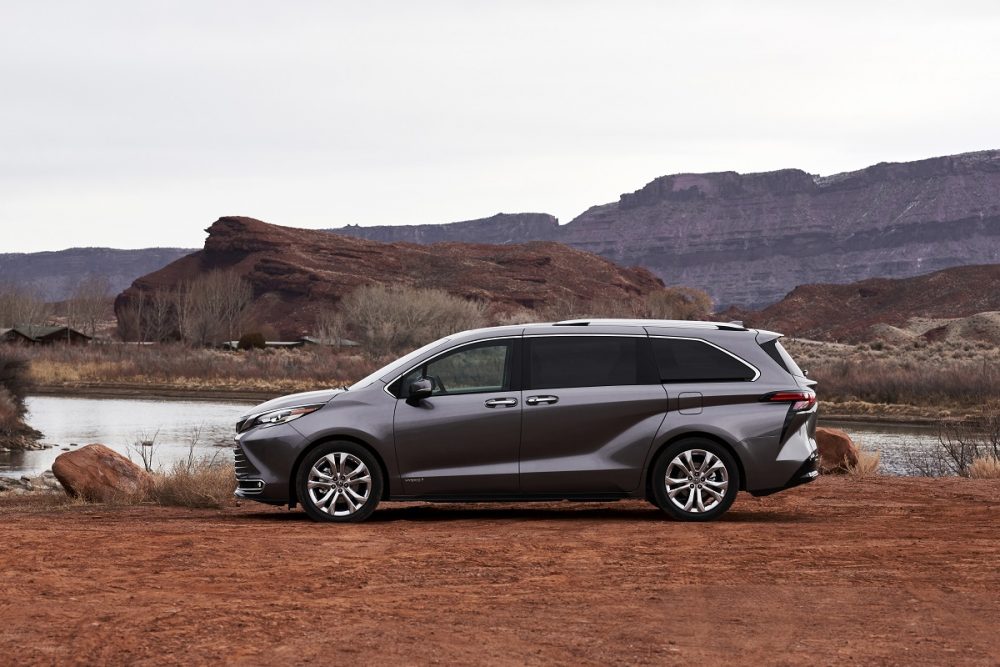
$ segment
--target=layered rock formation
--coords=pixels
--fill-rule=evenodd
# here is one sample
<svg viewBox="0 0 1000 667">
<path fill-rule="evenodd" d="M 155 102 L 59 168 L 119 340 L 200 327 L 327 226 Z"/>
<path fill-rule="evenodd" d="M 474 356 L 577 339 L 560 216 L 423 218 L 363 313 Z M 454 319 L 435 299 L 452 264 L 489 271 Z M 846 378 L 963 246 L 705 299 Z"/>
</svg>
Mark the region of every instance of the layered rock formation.
<svg viewBox="0 0 1000 667">
<path fill-rule="evenodd" d="M 530 227 L 508 228 L 515 215 L 478 221 L 477 231 L 495 239 L 545 238 L 599 254 L 621 264 L 648 267 L 668 284 L 701 288 L 713 296 L 719 306 L 761 307 L 776 301 L 798 285 L 810 283 L 846 283 L 870 277 L 908 277 L 954 266 L 1000 262 L 1000 151 L 986 151 L 905 163 L 883 163 L 858 171 L 822 177 L 794 169 L 747 175 L 730 172 L 663 176 L 612 203 L 592 207 L 567 224 L 554 229 L 545 225 L 532 236 Z M 379 240 L 403 238 L 420 242 L 431 226 L 350 228 L 351 234 Z M 467 240 L 465 223 L 441 225 L 433 240 Z"/>
<path fill-rule="evenodd" d="M 811 284 L 798 287 L 780 301 L 756 313 L 729 312 L 726 316 L 741 317 L 751 326 L 778 331 L 799 337 L 833 341 L 858 342 L 884 337 L 888 329 L 906 327 L 916 318 L 923 320 L 969 318 L 966 322 L 953 324 L 963 327 L 964 338 L 976 338 L 975 331 L 964 330 L 977 324 L 986 326 L 994 319 L 984 313 L 1000 310 L 1000 264 L 957 267 L 906 279 L 871 279 L 849 284 Z M 930 340 L 946 335 L 931 323 L 917 331 Z"/>
<path fill-rule="evenodd" d="M 210 226 L 204 249 L 184 257 L 155 272 L 138 279 L 115 300 L 118 313 L 142 293 L 173 288 L 215 269 L 232 269 L 251 283 L 254 295 L 251 315 L 257 322 L 275 327 L 282 336 L 293 337 L 312 331 L 319 310 L 334 305 L 360 285 L 375 283 L 440 289 L 469 299 L 483 300 L 499 311 L 542 307 L 556 303 L 637 302 L 646 294 L 663 287 L 662 282 L 646 269 L 620 267 L 606 259 L 556 243 L 541 242 L 513 245 L 442 243 L 429 246 L 404 243 L 383 243 L 317 231 L 277 226 L 246 217 L 223 217 Z"/>
<path fill-rule="evenodd" d="M 359 225 L 350 225 L 341 228 L 325 230 L 343 235 L 387 242 L 404 242 L 424 244 L 444 242 L 456 242 L 502 244 L 511 244 L 534 240 L 553 240 L 559 232 L 558 220 L 552 215 L 541 213 L 525 213 L 511 214 L 499 213 L 487 218 L 441 224 L 434 224 L 363 227 Z"/>
</svg>

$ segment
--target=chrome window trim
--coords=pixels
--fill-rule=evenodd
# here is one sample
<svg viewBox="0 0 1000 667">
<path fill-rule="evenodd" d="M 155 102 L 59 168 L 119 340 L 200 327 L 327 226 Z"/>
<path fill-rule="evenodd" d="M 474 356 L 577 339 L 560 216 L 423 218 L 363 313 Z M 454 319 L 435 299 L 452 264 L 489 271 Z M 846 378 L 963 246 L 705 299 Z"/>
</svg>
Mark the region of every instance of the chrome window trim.
<svg viewBox="0 0 1000 667">
<path fill-rule="evenodd" d="M 577 337 L 581 338 L 602 337 L 632 337 L 645 338 L 650 337 L 645 333 L 596 333 L 574 332 L 564 333 L 554 332 L 550 333 L 546 332 L 534 332 L 530 334 L 526 332 L 524 335 L 525 338 L 558 337 Z"/>
<path fill-rule="evenodd" d="M 720 346 L 712 342 L 702 338 L 681 336 L 659 335 L 650 334 L 649 338 L 686 340 L 695 341 L 708 345 L 722 352 L 743 364 L 749 368 L 754 372 L 754 377 L 749 380 L 749 382 L 755 382 L 761 375 L 760 370 L 754 365 L 744 359 Z M 661 384 L 670 384 L 670 383 L 661 381 Z"/>
<path fill-rule="evenodd" d="M 469 341 L 452 346 L 420 361 L 394 377 L 384 385 L 383 391 L 395 400 L 405 400 L 395 396 L 389 391 L 389 387 L 402 377 L 406 375 L 415 369 L 443 355 L 460 349 L 467 346 L 480 343 L 498 340 L 508 340 L 522 338 L 521 334 L 510 334 L 512 335 L 499 336 Z"/>
</svg>

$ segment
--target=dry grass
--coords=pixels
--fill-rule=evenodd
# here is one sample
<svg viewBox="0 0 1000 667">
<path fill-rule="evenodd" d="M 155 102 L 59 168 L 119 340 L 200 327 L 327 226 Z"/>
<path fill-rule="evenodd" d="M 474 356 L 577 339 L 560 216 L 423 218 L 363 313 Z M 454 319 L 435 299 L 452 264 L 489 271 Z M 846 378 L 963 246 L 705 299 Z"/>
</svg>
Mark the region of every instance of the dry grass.
<svg viewBox="0 0 1000 667">
<path fill-rule="evenodd" d="M 978 409 L 984 396 L 1000 396 L 1000 349 L 984 342 L 950 343 L 927 343 L 919 339 L 915 344 L 892 345 L 887 343 L 850 345 L 789 339 L 783 343 L 802 368 L 809 369 L 811 378 L 818 381 L 817 390 L 822 400 L 842 405 L 859 404 L 900 404 L 939 410 L 954 409 Z"/>
<path fill-rule="evenodd" d="M 30 348 L 24 352 L 31 359 L 30 376 L 35 384 L 51 387 L 100 386 L 126 386 L 205 390 L 253 391 L 283 393 L 351 383 L 374 369 L 373 361 L 327 348 L 272 349 L 234 352 L 210 349 L 192 348 L 177 344 L 145 346 L 125 345 L 57 346 Z"/>
<path fill-rule="evenodd" d="M 166 473 L 155 475 L 154 486 L 150 493 L 152 500 L 160 505 L 188 507 L 216 508 L 231 504 L 234 499 L 235 479 L 233 465 L 204 460 L 193 463 L 187 462 L 176 462 Z"/>
<path fill-rule="evenodd" d="M 881 453 L 877 451 L 859 450 L 858 463 L 855 465 L 848 465 L 846 471 L 849 476 L 860 479 L 875 476 L 878 474 L 881 461 Z"/>
<path fill-rule="evenodd" d="M 968 477 L 978 479 L 1000 479 L 1000 459 L 993 456 L 987 456 L 974 460 L 968 467 Z"/>
</svg>

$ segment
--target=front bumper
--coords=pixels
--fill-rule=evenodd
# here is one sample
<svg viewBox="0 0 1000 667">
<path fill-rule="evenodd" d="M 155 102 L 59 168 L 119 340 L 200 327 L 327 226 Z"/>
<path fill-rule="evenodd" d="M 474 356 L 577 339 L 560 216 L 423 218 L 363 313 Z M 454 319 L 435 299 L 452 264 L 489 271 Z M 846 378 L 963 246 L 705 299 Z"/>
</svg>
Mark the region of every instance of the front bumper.
<svg viewBox="0 0 1000 667">
<path fill-rule="evenodd" d="M 291 496 L 291 472 L 294 464 L 305 443 L 303 436 L 288 424 L 251 430 L 237 436 L 234 448 L 235 475 L 237 486 L 235 493 L 236 497 L 271 504 L 287 504 Z"/>
</svg>

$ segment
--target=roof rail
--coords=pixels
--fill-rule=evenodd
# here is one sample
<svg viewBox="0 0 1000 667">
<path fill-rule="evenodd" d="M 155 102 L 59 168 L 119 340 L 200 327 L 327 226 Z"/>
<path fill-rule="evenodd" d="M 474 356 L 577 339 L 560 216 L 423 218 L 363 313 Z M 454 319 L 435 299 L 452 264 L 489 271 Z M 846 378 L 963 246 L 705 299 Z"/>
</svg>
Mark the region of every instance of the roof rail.
<svg viewBox="0 0 1000 667">
<path fill-rule="evenodd" d="M 581 326 L 596 325 L 645 326 L 680 328 L 708 329 L 742 331 L 747 329 L 739 322 L 728 322 L 730 323 L 688 320 L 626 319 L 604 318 L 591 318 L 589 319 L 577 319 L 555 322 L 553 326 Z"/>
</svg>

